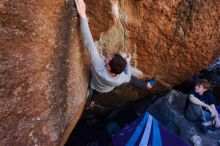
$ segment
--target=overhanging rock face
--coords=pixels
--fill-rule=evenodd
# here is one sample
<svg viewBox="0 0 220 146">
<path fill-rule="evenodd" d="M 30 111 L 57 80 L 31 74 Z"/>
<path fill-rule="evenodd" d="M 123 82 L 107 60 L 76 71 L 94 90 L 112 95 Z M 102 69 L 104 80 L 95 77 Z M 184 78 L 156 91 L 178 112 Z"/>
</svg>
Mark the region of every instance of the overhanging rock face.
<svg viewBox="0 0 220 146">
<path fill-rule="evenodd" d="M 160 0 L 154 1 L 138 0 L 124 0 L 98 1 L 94 2 L 87 0 L 90 25 L 98 47 L 103 54 L 123 51 L 132 53 L 132 65 L 143 72 L 143 78 L 146 79 L 155 76 L 159 81 L 157 86 L 152 90 L 156 92 L 164 90 L 180 83 L 207 66 L 215 58 L 220 55 L 219 38 L 219 17 L 220 15 L 218 7 L 220 3 L 214 0 L 208 1 L 199 0 L 193 1 L 170 1 L 172 0 L 164 1 Z M 102 95 L 97 95 L 100 97 L 101 103 L 117 102 L 120 98 L 131 100 L 137 99 L 139 97 L 147 94 L 147 92 L 140 94 L 142 92 L 134 92 L 134 90 L 120 89 L 119 91 Z M 107 16 L 109 19 L 105 20 Z M 106 30 L 107 27 L 111 27 L 110 28 Z M 112 97 L 115 99 L 110 99 Z M 108 102 L 104 100 L 109 100 Z"/>
<path fill-rule="evenodd" d="M 79 20 L 75 8 L 71 8 L 73 1 L 68 1 L 58 0 L 54 1 L 14 0 L 1 0 L 0 5 L 0 103 L 0 145 L 63 145 L 74 127 L 80 116 L 84 106 L 89 79 L 89 59 L 81 44 L 79 32 Z M 164 83 L 171 86 L 176 85 L 191 75 L 197 72 L 208 65 L 213 59 L 220 55 L 219 40 L 219 15 L 220 13 L 218 9 L 219 1 L 212 0 L 208 1 L 199 0 L 193 1 L 173 1 L 169 0 L 165 2 L 161 0 L 156 1 L 136 0 L 98 0 L 94 1 L 86 0 L 87 8 L 90 25 L 95 40 L 101 54 L 127 51 L 133 54 L 132 65 L 143 72 L 146 77 L 156 76 Z M 162 85 L 155 89 L 158 92 L 166 88 Z"/>
<path fill-rule="evenodd" d="M 111 0 L 109 5 L 107 1 L 103 2 L 91 2 L 87 0 L 87 4 L 90 5 L 88 10 L 93 33 L 102 52 L 111 52 L 124 51 L 131 52 L 133 56 L 133 65 L 142 71 L 147 77 L 152 76 L 156 76 L 166 83 L 172 86 L 179 83 L 207 66 L 213 59 L 220 55 L 219 38 L 219 11 L 218 6 L 220 2 L 213 0 L 207 2 L 202 0 L 190 1 L 173 1 L 169 0 L 167 1 L 159 0 L 155 1 L 137 0 L 126 1 L 128 0 Z M 98 37 L 97 32 L 104 30 L 102 25 L 110 25 L 110 28 L 104 32 Z M 96 8 L 98 4 L 104 7 L 105 13 L 101 10 Z M 105 16 L 114 20 L 110 22 L 103 18 Z M 111 12 L 108 12 L 106 7 L 111 5 Z M 104 16 L 99 17 L 102 12 Z M 99 21 L 102 26 L 97 25 Z"/>
</svg>

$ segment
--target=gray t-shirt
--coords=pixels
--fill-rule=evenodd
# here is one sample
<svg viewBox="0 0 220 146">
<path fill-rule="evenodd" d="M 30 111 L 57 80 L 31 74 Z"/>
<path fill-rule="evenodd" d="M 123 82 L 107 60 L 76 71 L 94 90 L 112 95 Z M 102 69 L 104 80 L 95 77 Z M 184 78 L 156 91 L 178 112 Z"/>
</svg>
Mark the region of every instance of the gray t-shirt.
<svg viewBox="0 0 220 146">
<path fill-rule="evenodd" d="M 112 90 L 116 87 L 121 85 L 121 84 L 129 82 L 131 77 L 131 68 L 129 63 L 127 63 L 125 70 L 125 71 L 118 75 L 114 77 L 112 77 L 106 69 L 104 60 L 100 55 L 96 47 L 91 34 L 87 19 L 82 19 L 81 17 L 81 20 L 80 27 L 83 39 L 84 46 L 87 48 L 89 55 L 91 59 L 92 65 L 91 69 L 92 71 L 92 76 L 90 84 L 90 87 L 95 90 L 102 93 L 111 91 Z"/>
</svg>

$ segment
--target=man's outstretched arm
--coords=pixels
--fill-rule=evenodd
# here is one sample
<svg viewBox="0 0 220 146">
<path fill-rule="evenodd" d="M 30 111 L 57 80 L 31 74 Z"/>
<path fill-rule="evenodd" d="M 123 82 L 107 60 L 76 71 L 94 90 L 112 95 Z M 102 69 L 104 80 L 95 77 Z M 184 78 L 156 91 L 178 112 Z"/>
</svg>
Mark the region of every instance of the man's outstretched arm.
<svg viewBox="0 0 220 146">
<path fill-rule="evenodd" d="M 96 71 L 104 67 L 104 62 L 102 58 L 100 56 L 98 52 L 91 34 L 86 13 L 86 8 L 85 4 L 83 0 L 75 0 L 76 5 L 78 13 L 79 13 L 80 17 L 80 28 L 83 39 L 84 46 L 87 48 L 89 55 L 91 59 L 92 65 Z"/>
</svg>

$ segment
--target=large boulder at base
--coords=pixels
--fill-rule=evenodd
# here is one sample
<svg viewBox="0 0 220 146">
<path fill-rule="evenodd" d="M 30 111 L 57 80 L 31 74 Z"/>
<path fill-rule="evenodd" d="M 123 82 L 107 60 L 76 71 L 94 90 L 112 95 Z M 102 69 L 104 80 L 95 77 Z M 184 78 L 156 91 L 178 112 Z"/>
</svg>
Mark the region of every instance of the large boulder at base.
<svg viewBox="0 0 220 146">
<path fill-rule="evenodd" d="M 176 135 L 180 137 L 189 143 L 193 145 L 192 137 L 194 136 L 195 137 L 196 135 L 200 137 L 202 146 L 218 146 L 218 140 L 220 140 L 220 130 L 217 130 L 213 132 L 209 130 L 205 132 L 205 130 L 201 128 L 200 124 L 197 122 L 193 122 L 186 119 L 184 115 L 184 109 L 187 97 L 187 95 L 177 91 L 173 90 L 167 94 L 159 99 L 152 105 L 146 110 L 150 113 L 166 127 L 176 134 Z"/>
</svg>

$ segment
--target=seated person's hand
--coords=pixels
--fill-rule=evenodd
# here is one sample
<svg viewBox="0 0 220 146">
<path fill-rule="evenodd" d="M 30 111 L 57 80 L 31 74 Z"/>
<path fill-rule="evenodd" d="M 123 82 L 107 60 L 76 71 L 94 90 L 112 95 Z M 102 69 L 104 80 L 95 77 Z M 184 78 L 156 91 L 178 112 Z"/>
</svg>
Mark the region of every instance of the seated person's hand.
<svg viewBox="0 0 220 146">
<path fill-rule="evenodd" d="M 216 114 L 214 110 L 208 105 L 206 108 L 208 109 L 211 114 L 211 117 L 215 117 Z"/>
<path fill-rule="evenodd" d="M 212 120 L 214 121 L 214 124 L 216 128 L 220 128 L 220 121 L 216 121 L 216 119 Z"/>
</svg>

